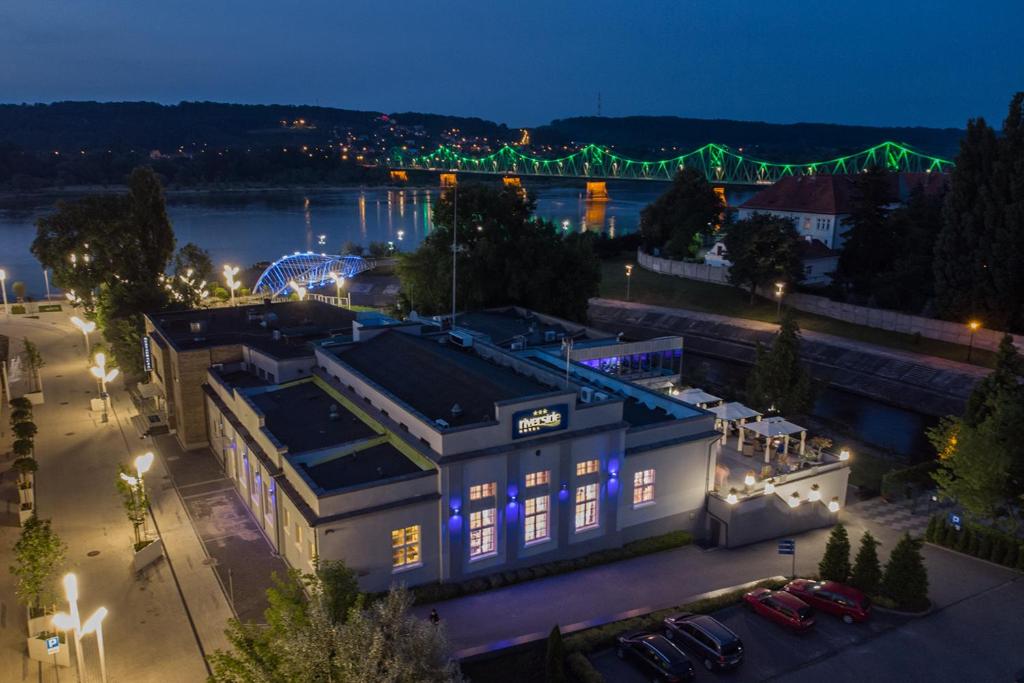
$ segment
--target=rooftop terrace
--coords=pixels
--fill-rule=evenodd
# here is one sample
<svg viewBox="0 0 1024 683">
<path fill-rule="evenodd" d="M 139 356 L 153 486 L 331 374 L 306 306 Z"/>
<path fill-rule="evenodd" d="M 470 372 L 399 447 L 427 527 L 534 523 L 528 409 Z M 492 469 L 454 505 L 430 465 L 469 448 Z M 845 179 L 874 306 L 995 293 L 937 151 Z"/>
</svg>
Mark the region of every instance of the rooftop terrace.
<svg viewBox="0 0 1024 683">
<path fill-rule="evenodd" d="M 293 454 L 316 450 L 372 437 L 378 433 L 349 411 L 312 380 L 278 389 L 249 395 L 249 399 L 265 416 L 265 427 Z"/>
<path fill-rule="evenodd" d="M 422 338 L 396 331 L 386 331 L 369 342 L 330 349 L 340 360 L 379 385 L 430 420 L 443 419 L 454 427 L 494 419 L 494 402 L 547 393 L 556 389 L 510 369 L 483 359 L 471 350 L 463 350 L 439 342 L 437 338 Z M 453 414 L 452 409 L 456 404 L 461 408 L 461 414 Z"/>
</svg>

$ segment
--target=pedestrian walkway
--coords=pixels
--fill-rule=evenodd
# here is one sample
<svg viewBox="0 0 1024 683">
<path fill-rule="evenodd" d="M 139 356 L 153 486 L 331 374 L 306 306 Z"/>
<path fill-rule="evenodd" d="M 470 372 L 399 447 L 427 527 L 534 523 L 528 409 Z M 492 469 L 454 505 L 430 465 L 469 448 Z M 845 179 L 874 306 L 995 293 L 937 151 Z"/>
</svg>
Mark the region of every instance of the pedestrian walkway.
<svg viewBox="0 0 1024 683">
<path fill-rule="evenodd" d="M 272 585 L 271 574 L 286 575 L 288 565 L 275 551 L 263 533 L 256 520 L 209 449 L 183 451 L 174 436 L 169 434 L 153 437 L 156 448 L 168 470 L 170 482 L 176 489 L 195 533 L 201 541 L 206 556 L 205 563 L 212 567 L 225 593 L 229 598 L 239 619 L 261 623 L 267 606 L 266 589 Z"/>
<path fill-rule="evenodd" d="M 847 506 L 847 512 L 902 533 L 906 532 L 915 537 L 923 537 L 932 514 L 937 511 L 929 492 L 912 498 L 891 502 L 887 502 L 879 496 Z"/>
</svg>

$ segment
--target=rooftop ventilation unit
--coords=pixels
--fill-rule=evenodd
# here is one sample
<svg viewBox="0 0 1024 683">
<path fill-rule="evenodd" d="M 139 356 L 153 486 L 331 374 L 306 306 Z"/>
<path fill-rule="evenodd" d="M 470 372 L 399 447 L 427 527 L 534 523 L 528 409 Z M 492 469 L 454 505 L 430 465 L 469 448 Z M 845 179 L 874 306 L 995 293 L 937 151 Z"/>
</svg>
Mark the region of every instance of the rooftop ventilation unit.
<svg viewBox="0 0 1024 683">
<path fill-rule="evenodd" d="M 594 401 L 603 401 L 609 399 L 609 394 L 599 391 L 594 393 Z"/>
<path fill-rule="evenodd" d="M 442 429 L 446 429 L 450 427 L 450 424 L 444 419 L 439 418 L 434 421 L 436 426 L 440 427 Z"/>
<path fill-rule="evenodd" d="M 594 396 L 594 391 L 592 387 L 586 386 L 580 387 L 580 398 L 583 403 L 592 403 Z"/>
<path fill-rule="evenodd" d="M 454 344 L 463 348 L 469 348 L 473 346 L 473 336 L 467 332 L 459 331 L 451 331 L 449 334 L 449 341 Z"/>
<path fill-rule="evenodd" d="M 524 343 L 521 341 L 515 341 L 511 343 L 510 348 L 511 351 L 520 351 L 524 349 Z"/>
<path fill-rule="evenodd" d="M 334 402 L 330 407 L 328 416 L 330 421 L 337 421 L 340 417 L 340 413 L 338 405 Z"/>
<path fill-rule="evenodd" d="M 552 342 L 556 340 L 556 332 L 553 330 L 546 330 L 544 333 L 544 338 L 545 342 Z"/>
<path fill-rule="evenodd" d="M 461 407 L 457 402 L 452 407 L 450 412 L 452 416 L 457 418 L 461 415 L 463 411 Z"/>
</svg>

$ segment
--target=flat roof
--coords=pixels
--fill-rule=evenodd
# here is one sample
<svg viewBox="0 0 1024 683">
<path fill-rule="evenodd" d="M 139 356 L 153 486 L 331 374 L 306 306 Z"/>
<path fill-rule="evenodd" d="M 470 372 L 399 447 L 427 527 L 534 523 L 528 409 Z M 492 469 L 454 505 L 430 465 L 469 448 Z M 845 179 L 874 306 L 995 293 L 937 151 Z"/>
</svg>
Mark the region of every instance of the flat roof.
<svg viewBox="0 0 1024 683">
<path fill-rule="evenodd" d="M 628 422 L 633 426 L 643 426 L 677 419 L 665 410 L 660 408 L 652 408 L 632 397 L 626 397 L 623 404 L 623 419 Z"/>
<path fill-rule="evenodd" d="M 242 343 L 266 352 L 276 357 L 292 357 L 312 354 L 307 342 L 340 333 L 351 333 L 351 323 L 358 318 L 356 312 L 317 301 L 309 300 L 259 304 L 246 306 L 212 308 L 150 314 L 148 319 L 177 350 L 187 350 Z"/>
<path fill-rule="evenodd" d="M 279 441 L 287 446 L 291 455 L 373 437 L 377 432 L 351 412 L 313 381 L 308 381 L 270 391 L 249 394 L 248 398 L 265 415 L 265 426 Z M 332 413 L 332 406 L 337 406 L 336 411 Z"/>
<path fill-rule="evenodd" d="M 494 420 L 494 402 L 548 393 L 556 389 L 532 378 L 480 357 L 471 349 L 459 349 L 445 342 L 448 336 L 424 338 L 389 329 L 368 341 L 329 349 L 342 362 L 370 379 L 432 421 L 442 419 L 454 426 Z M 461 409 L 461 415 L 452 415 L 452 409 L 457 404 Z"/>
<path fill-rule="evenodd" d="M 498 310 L 485 310 L 468 312 L 456 315 L 456 326 L 486 335 L 495 345 L 508 346 L 518 338 L 524 339 L 529 346 L 551 344 L 552 340 L 545 340 L 544 333 L 550 331 L 560 335 L 569 335 L 570 331 L 564 325 L 545 322 L 537 316 L 531 313 L 524 315 L 513 308 Z"/>
<path fill-rule="evenodd" d="M 420 467 L 392 444 L 386 442 L 357 451 L 348 453 L 313 465 L 302 463 L 301 466 L 316 485 L 326 491 L 390 479 L 422 471 Z"/>
</svg>

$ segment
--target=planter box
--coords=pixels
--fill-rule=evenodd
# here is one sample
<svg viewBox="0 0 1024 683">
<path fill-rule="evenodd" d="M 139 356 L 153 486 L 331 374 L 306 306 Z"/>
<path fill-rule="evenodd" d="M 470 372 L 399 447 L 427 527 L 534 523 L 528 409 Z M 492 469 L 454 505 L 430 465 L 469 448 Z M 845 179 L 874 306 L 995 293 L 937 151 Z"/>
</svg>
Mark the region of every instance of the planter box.
<svg viewBox="0 0 1024 683">
<path fill-rule="evenodd" d="M 40 391 L 26 393 L 24 396 L 26 398 L 34 405 L 40 405 L 44 403 L 44 395 L 42 390 L 38 390 Z"/>
<path fill-rule="evenodd" d="M 133 559 L 133 568 L 137 573 L 146 567 L 160 559 L 163 555 L 163 550 L 162 539 L 158 539 L 154 540 L 139 550 L 135 552 Z"/>
<path fill-rule="evenodd" d="M 28 503 L 34 505 L 34 488 L 30 485 L 26 487 L 19 486 L 19 503 L 22 504 Z"/>
<path fill-rule="evenodd" d="M 35 514 L 34 505 L 33 503 L 23 503 L 19 509 L 19 522 L 22 526 Z"/>
<path fill-rule="evenodd" d="M 46 613 L 36 617 L 29 616 L 28 621 L 28 633 L 34 635 L 46 631 L 53 631 L 52 621 L 53 613 Z"/>
<path fill-rule="evenodd" d="M 55 661 L 58 666 L 70 667 L 70 644 L 62 634 L 59 650 L 54 654 L 47 654 L 46 640 L 37 636 L 27 638 L 28 651 L 30 659 L 52 665 Z"/>
</svg>

